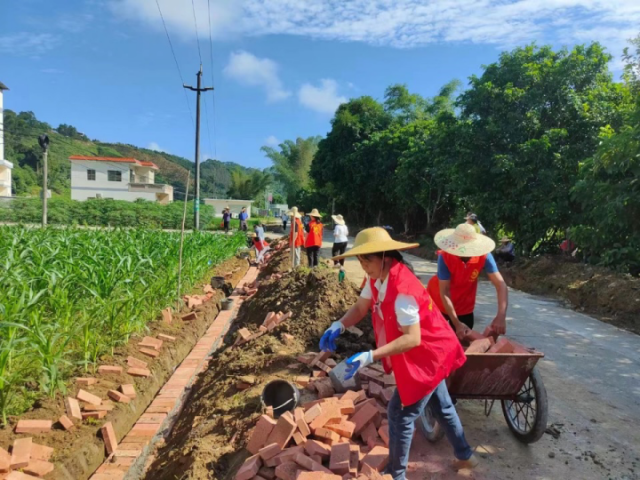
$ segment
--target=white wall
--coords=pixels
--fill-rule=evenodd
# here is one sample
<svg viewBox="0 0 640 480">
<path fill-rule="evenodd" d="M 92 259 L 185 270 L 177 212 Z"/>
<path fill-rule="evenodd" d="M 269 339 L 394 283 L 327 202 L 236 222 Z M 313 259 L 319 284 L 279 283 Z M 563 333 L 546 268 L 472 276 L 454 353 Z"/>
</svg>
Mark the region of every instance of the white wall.
<svg viewBox="0 0 640 480">
<path fill-rule="evenodd" d="M 100 194 L 104 198 L 111 198 L 117 200 L 133 201 L 139 198 L 151 201 L 156 201 L 156 196 L 154 192 L 129 192 L 129 186 L 130 164 L 117 162 L 89 161 L 73 160 L 71 163 L 71 198 L 74 200 L 84 201 L 90 198 L 96 198 L 96 194 Z M 108 181 L 108 170 L 121 171 L 122 178 L 122 182 Z M 87 171 L 91 169 L 96 170 L 96 181 L 88 180 Z"/>
<path fill-rule="evenodd" d="M 11 170 L 13 166 L 9 161 L 5 161 L 4 152 L 4 138 L 3 115 L 4 112 L 3 107 L 3 90 L 0 89 L 0 197 L 10 197 L 12 194 L 11 187 L 12 183 L 12 174 Z"/>
<path fill-rule="evenodd" d="M 246 207 L 250 219 L 251 217 L 251 203 L 248 201 L 239 200 L 223 199 L 204 199 L 204 204 L 213 206 L 215 211 L 214 216 L 217 217 L 222 217 L 222 210 L 227 206 L 229 206 L 234 219 L 237 218 L 238 214 L 242 211 L 242 207 Z"/>
<path fill-rule="evenodd" d="M 4 154 L 4 135 L 3 118 L 4 114 L 3 105 L 3 91 L 4 90 L 0 89 L 0 160 L 4 160 L 5 159 Z"/>
</svg>

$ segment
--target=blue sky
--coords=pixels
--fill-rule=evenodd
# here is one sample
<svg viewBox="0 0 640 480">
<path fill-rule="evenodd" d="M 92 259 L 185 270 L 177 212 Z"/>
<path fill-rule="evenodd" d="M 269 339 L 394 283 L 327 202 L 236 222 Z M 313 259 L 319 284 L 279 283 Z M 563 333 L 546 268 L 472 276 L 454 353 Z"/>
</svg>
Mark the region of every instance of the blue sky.
<svg viewBox="0 0 640 480">
<path fill-rule="evenodd" d="M 640 31 L 640 3 L 636 0 L 312 0 L 209 0 L 193 0 L 199 32 L 205 85 L 215 84 L 215 115 L 211 93 L 203 94 L 201 150 L 204 155 L 256 167 L 270 166 L 259 149 L 263 145 L 301 136 L 324 135 L 329 129 L 333 111 L 341 101 L 365 94 L 381 99 L 385 88 L 392 83 L 406 83 L 411 91 L 430 97 L 446 82 L 457 77 L 465 83 L 470 74 L 481 73 L 481 65 L 495 61 L 501 50 L 535 41 L 560 46 L 599 40 L 618 58 L 626 41 Z M 0 80 L 11 89 L 5 93 L 5 107 L 16 111 L 33 110 L 40 119 L 56 126 L 60 123 L 72 124 L 91 138 L 155 148 L 193 159 L 193 127 L 180 80 L 154 0 L 23 0 L 0 5 Z M 199 59 L 191 0 L 159 0 L 185 83 L 194 85 Z M 213 81 L 209 37 L 209 6 L 211 10 L 213 48 Z M 195 93 L 186 92 L 191 111 L 195 116 Z M 619 60 L 613 61 L 612 67 L 619 70 Z"/>
</svg>

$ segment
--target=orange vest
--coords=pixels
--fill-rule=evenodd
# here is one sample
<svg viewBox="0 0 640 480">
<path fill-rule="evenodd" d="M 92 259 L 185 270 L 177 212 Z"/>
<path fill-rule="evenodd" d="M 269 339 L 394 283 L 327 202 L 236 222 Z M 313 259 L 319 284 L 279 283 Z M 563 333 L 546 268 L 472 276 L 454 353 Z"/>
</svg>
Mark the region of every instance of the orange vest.
<svg viewBox="0 0 640 480">
<path fill-rule="evenodd" d="M 302 246 L 304 243 L 304 228 L 302 223 L 299 218 L 295 218 L 296 232 L 295 248 Z M 293 223 L 290 230 L 289 241 L 290 245 L 293 241 Z"/>
<path fill-rule="evenodd" d="M 306 247 L 322 246 L 323 230 L 323 224 L 314 220 L 309 223 L 309 232 L 306 239 L 305 246 Z"/>
</svg>

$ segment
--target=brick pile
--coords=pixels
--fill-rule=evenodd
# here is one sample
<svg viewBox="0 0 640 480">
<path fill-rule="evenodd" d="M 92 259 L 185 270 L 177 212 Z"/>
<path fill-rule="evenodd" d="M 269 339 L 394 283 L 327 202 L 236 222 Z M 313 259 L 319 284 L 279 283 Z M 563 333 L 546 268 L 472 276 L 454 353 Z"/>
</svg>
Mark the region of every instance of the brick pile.
<svg viewBox="0 0 640 480">
<path fill-rule="evenodd" d="M 301 405 L 292 412 L 286 412 L 276 420 L 269 412 L 259 418 L 246 447 L 251 454 L 236 474 L 235 480 L 346 480 L 350 479 L 369 480 L 391 480 L 391 476 L 380 474 L 388 464 L 388 435 L 387 406 L 395 387 L 394 375 L 386 375 L 381 365 L 375 364 L 361 370 L 363 388 L 358 391 L 350 390 L 343 394 L 336 394 L 327 375 L 335 364 L 329 353 L 306 353 L 298 357 L 298 361 L 307 365 L 312 371 L 311 375 L 296 377 L 295 381 L 300 385 L 317 393 L 318 399 Z"/>
<path fill-rule="evenodd" d="M 55 449 L 34 443 L 31 437 L 16 439 L 13 444 L 10 453 L 4 449 L 0 447 L 0 478 L 10 480 L 25 480 L 41 478 L 50 473 L 54 468 L 54 464 L 49 461 Z"/>
<path fill-rule="evenodd" d="M 462 341 L 463 345 L 469 345 L 465 347 L 465 354 L 507 354 L 514 353 L 517 347 L 511 342 L 507 338 L 503 337 L 497 340 L 497 337 L 490 336 L 486 337 L 478 332 L 470 330 Z"/>
<path fill-rule="evenodd" d="M 236 340 L 233 346 L 239 346 L 256 339 L 265 334 L 272 331 L 274 329 L 290 318 L 292 314 L 290 312 L 284 313 L 280 312 L 276 313 L 270 311 L 266 316 L 262 324 L 259 328 L 257 332 L 252 332 L 246 328 L 242 328 L 238 330 Z"/>
</svg>

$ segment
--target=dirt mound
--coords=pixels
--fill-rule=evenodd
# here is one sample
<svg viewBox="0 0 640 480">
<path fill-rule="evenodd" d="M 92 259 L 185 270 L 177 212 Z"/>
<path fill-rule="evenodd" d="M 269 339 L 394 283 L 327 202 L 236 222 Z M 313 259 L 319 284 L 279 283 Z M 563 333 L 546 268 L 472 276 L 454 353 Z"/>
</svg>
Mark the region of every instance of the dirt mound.
<svg viewBox="0 0 640 480">
<path fill-rule="evenodd" d="M 521 259 L 510 265 L 501 265 L 500 270 L 508 284 L 512 287 L 531 293 L 545 295 L 553 295 L 568 301 L 574 308 L 587 313 L 598 315 L 601 320 L 640 334 L 640 280 L 629 275 L 616 273 L 606 268 L 582 264 L 577 261 L 565 257 L 548 255 L 529 259 Z"/>
</svg>

